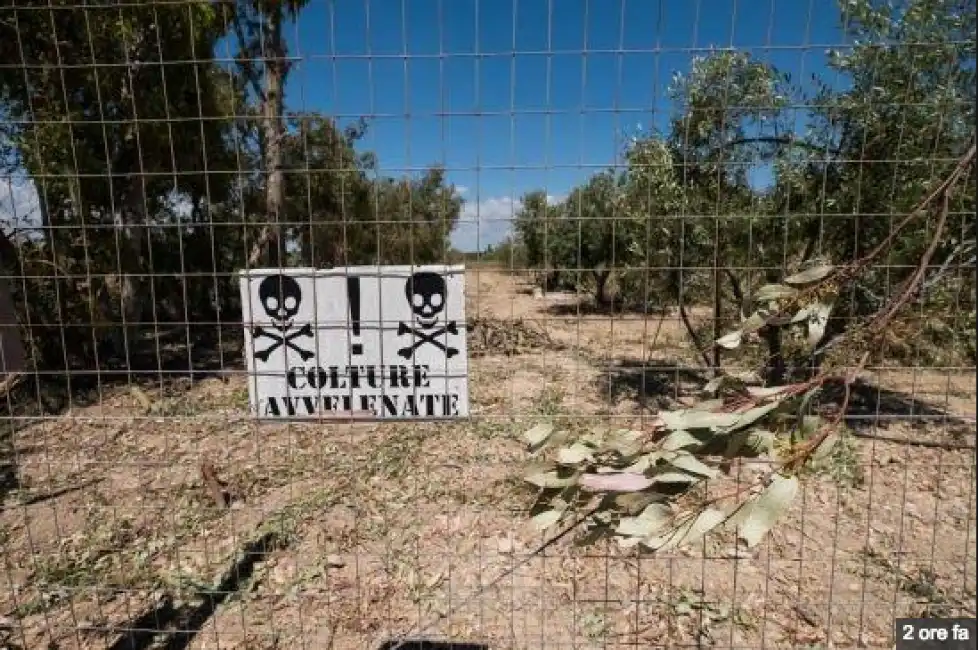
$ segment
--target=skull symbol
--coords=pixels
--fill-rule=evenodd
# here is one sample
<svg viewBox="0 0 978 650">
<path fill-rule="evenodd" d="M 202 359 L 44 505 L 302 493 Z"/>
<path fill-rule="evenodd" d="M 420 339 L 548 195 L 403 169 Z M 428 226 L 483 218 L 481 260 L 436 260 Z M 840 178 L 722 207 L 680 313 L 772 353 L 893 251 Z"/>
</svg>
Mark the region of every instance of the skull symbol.
<svg viewBox="0 0 978 650">
<path fill-rule="evenodd" d="M 294 278 L 286 275 L 268 276 L 259 284 L 259 297 L 265 312 L 275 323 L 284 328 L 291 326 L 291 319 L 297 314 L 302 295 L 300 285 Z"/>
<path fill-rule="evenodd" d="M 418 272 L 408 278 L 405 284 L 405 295 L 418 322 L 424 328 L 432 328 L 438 320 L 438 316 L 444 309 L 446 294 L 446 284 L 444 279 L 441 275 L 431 272 Z"/>
</svg>

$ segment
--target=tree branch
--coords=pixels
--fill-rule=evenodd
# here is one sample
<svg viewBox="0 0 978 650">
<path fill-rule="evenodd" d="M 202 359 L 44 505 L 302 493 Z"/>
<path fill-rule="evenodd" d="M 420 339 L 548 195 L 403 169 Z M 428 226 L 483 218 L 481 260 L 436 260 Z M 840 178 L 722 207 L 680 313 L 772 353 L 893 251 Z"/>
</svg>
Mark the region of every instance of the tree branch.
<svg viewBox="0 0 978 650">
<path fill-rule="evenodd" d="M 917 293 L 926 274 L 930 261 L 940 244 L 940 239 L 945 227 L 949 211 L 949 200 L 951 187 L 944 192 L 941 210 L 932 240 L 920 260 L 913 274 L 908 280 L 899 296 L 871 321 L 868 327 L 870 332 L 877 333 L 886 326 L 896 313 Z"/>
<path fill-rule="evenodd" d="M 681 319 L 693 344 L 707 368 L 713 368 L 711 360 L 705 348 L 702 344 L 692 325 L 686 310 L 684 303 L 681 298 L 678 302 L 678 308 Z"/>
<path fill-rule="evenodd" d="M 949 253 L 942 264 L 927 281 L 922 284 L 921 289 L 922 294 L 927 292 L 942 280 L 944 275 L 948 272 L 954 259 L 959 256 L 971 253 L 975 250 L 976 244 L 975 240 L 967 240 L 962 242 Z M 959 264 L 960 267 L 970 267 L 975 265 L 976 258 L 973 254 L 970 259 Z"/>
<path fill-rule="evenodd" d="M 248 55 L 252 49 L 245 34 L 242 23 L 243 19 L 236 15 L 232 18 L 232 21 L 241 56 L 235 58 L 244 75 L 261 102 L 263 104 L 266 100 L 265 92 L 259 79 L 259 76 L 251 60 Z"/>
<path fill-rule="evenodd" d="M 757 136 L 734 139 L 725 143 L 719 148 L 724 149 L 753 144 L 775 144 L 783 146 L 791 146 L 818 152 L 836 155 L 842 153 L 837 149 L 833 149 L 829 147 L 815 144 L 790 136 Z"/>
</svg>

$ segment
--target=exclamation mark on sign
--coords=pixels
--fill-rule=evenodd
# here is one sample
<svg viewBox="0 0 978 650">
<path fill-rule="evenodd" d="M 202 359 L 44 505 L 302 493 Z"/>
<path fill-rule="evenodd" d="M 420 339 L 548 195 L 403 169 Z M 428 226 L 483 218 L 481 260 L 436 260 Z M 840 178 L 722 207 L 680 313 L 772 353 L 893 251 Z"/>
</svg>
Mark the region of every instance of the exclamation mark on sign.
<svg viewBox="0 0 978 650">
<path fill-rule="evenodd" d="M 347 277 L 348 296 L 351 322 L 351 328 L 352 338 L 357 339 L 352 345 L 351 351 L 352 355 L 363 355 L 363 345 L 359 340 L 361 335 L 360 318 L 360 285 L 358 277 Z"/>
</svg>

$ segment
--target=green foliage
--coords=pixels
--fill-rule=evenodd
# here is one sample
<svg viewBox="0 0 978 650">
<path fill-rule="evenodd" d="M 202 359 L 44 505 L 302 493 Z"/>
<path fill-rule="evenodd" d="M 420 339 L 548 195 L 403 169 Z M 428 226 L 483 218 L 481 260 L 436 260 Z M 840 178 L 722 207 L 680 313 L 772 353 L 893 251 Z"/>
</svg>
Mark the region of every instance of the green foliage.
<svg viewBox="0 0 978 650">
<path fill-rule="evenodd" d="M 438 167 L 410 179 L 379 177 L 374 154 L 355 150 L 367 126 L 362 123 L 343 129 L 330 116 L 316 113 L 288 114 L 282 90 L 290 70 L 282 25 L 301 11 L 307 2 L 162 3 L 87 7 L 64 0 L 26 0 L 0 14 L 0 59 L 21 65 L 0 68 L 0 139 L 5 170 L 25 172 L 39 190 L 41 238 L 29 239 L 0 231 L 2 272 L 28 278 L 11 286 L 20 317 L 41 368 L 89 368 L 132 353 L 140 329 L 120 327 L 121 322 L 233 322 L 241 316 L 234 271 L 246 265 L 269 222 L 279 225 L 268 247 L 287 250 L 291 263 L 322 266 L 364 263 L 423 263 L 446 259 L 450 232 L 458 221 L 462 202 Z M 232 70 L 211 58 L 222 38 L 238 44 L 237 64 Z"/>
<path fill-rule="evenodd" d="M 587 544 L 609 536 L 625 548 L 640 545 L 647 551 L 662 551 L 699 541 L 721 525 L 733 530 L 748 547 L 756 546 L 790 506 L 799 488 L 798 479 L 789 467 L 775 465 L 746 496 L 739 492 L 731 496 L 732 504 L 696 497 L 697 488 L 722 475 L 719 461 L 742 457 L 776 459 L 774 426 L 784 431 L 791 426 L 799 409 L 812 393 L 794 385 L 778 390 L 748 390 L 749 400 L 740 399 L 736 409 L 732 400 L 706 401 L 694 408 L 661 412 L 655 434 L 626 430 L 596 429 L 580 435 L 554 429 L 550 424 L 539 425 L 523 434 L 530 453 L 536 456 L 553 450 L 550 459 L 535 464 L 525 475 L 525 480 L 540 490 L 531 512 L 532 523 L 545 530 L 583 518 L 589 532 L 582 538 Z M 817 452 L 821 442 L 810 451 Z"/>
<path fill-rule="evenodd" d="M 789 508 L 806 468 L 829 466 L 838 480 L 859 481 L 857 462 L 838 436 L 847 401 L 829 422 L 810 412 L 813 397 L 833 374 L 821 366 L 829 349 L 840 341 L 851 347 L 843 356 L 851 367 L 854 347 L 874 357 L 939 358 L 945 363 L 974 356 L 975 273 L 957 270 L 975 259 L 975 1 L 915 0 L 887 4 L 864 0 L 842 0 L 840 10 L 854 47 L 830 54 L 829 67 L 845 80 L 834 88 L 813 77 L 811 90 L 744 52 L 722 50 L 695 59 L 688 74 L 676 74 L 670 89 L 676 107 L 669 133 L 632 142 L 626 172 L 597 174 L 545 212 L 532 206 L 521 212 L 517 243 L 534 252 L 527 260 L 554 274 L 568 269 L 630 277 L 640 265 L 693 269 L 618 283 L 627 291 L 649 293 L 649 279 L 682 306 L 707 285 L 715 300 L 711 348 L 735 355 L 765 345 L 764 370 L 764 385 L 721 373 L 703 389 L 718 396 L 686 409 L 661 412 L 653 433 L 596 430 L 580 436 L 541 425 L 526 434 L 532 455 L 550 455 L 524 477 L 540 491 L 530 516 L 542 529 L 585 521 L 588 542 L 610 535 L 622 544 L 657 551 L 697 541 L 721 527 L 733 527 L 747 546 L 757 545 Z M 708 499 L 699 491 L 736 457 L 766 457 L 771 467 L 747 490 Z M 771 165 L 774 183 L 766 189 L 751 188 L 746 169 L 759 163 Z M 579 243 L 568 256 L 564 226 L 576 214 Z M 902 308 L 917 299 L 941 312 L 923 317 L 923 310 Z M 659 164 L 645 166 L 639 155 L 653 151 Z M 855 377 L 848 372 L 834 378 L 848 385 Z M 801 106 L 807 125 L 795 127 Z M 539 236 L 541 229 L 559 235 L 549 240 Z"/>
<path fill-rule="evenodd" d="M 543 208 L 538 193 L 528 194 L 514 232 L 530 266 L 541 270 L 551 284 L 581 284 L 581 276 L 591 275 L 595 294 L 614 284 L 621 304 L 647 310 L 650 296 L 676 304 L 719 298 L 714 305 L 716 326 L 720 330 L 741 320 L 746 298 L 794 269 L 830 258 L 840 264 L 864 256 L 883 244 L 888 252 L 839 291 L 826 337 L 835 337 L 844 323 L 871 313 L 894 297 L 893 289 L 908 280 L 932 240 L 937 242 L 922 297 L 929 304 L 946 304 L 950 295 L 961 301 L 954 313 L 971 313 L 975 308 L 973 275 L 955 270 L 973 256 L 975 244 L 975 175 L 970 173 L 948 197 L 948 216 L 942 224 L 933 210 L 923 213 L 894 240 L 887 240 L 894 223 L 939 186 L 973 141 L 975 118 L 975 1 L 913 0 L 893 6 L 864 0 L 842 0 L 839 13 L 855 45 L 845 52 L 829 52 L 829 67 L 842 81 L 831 88 L 819 78 L 796 80 L 745 52 L 721 49 L 694 59 L 688 72 L 676 72 L 669 90 L 675 110 L 667 134 L 634 138 L 626 150 L 627 169 L 619 173 L 601 172 L 574 189 L 562 203 Z M 905 312 L 893 326 L 924 333 L 895 340 L 891 354 L 903 360 L 931 354 L 953 339 L 960 355 L 973 356 L 964 319 L 950 327 Z M 774 171 L 770 188 L 752 188 L 747 170 L 765 163 Z M 768 356 L 778 356 L 778 335 L 770 335 Z"/>
</svg>

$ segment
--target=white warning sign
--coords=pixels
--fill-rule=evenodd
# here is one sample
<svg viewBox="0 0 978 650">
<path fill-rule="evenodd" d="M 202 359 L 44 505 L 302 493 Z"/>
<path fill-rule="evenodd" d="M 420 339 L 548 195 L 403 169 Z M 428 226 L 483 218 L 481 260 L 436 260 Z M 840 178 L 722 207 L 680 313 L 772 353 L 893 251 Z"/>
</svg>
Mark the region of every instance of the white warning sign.
<svg viewBox="0 0 978 650">
<path fill-rule="evenodd" d="M 259 269 L 241 273 L 240 282 L 251 410 L 260 419 L 311 419 L 352 415 L 382 419 L 451 419 L 469 416 L 465 317 L 464 266 L 362 266 L 326 269 Z"/>
</svg>

